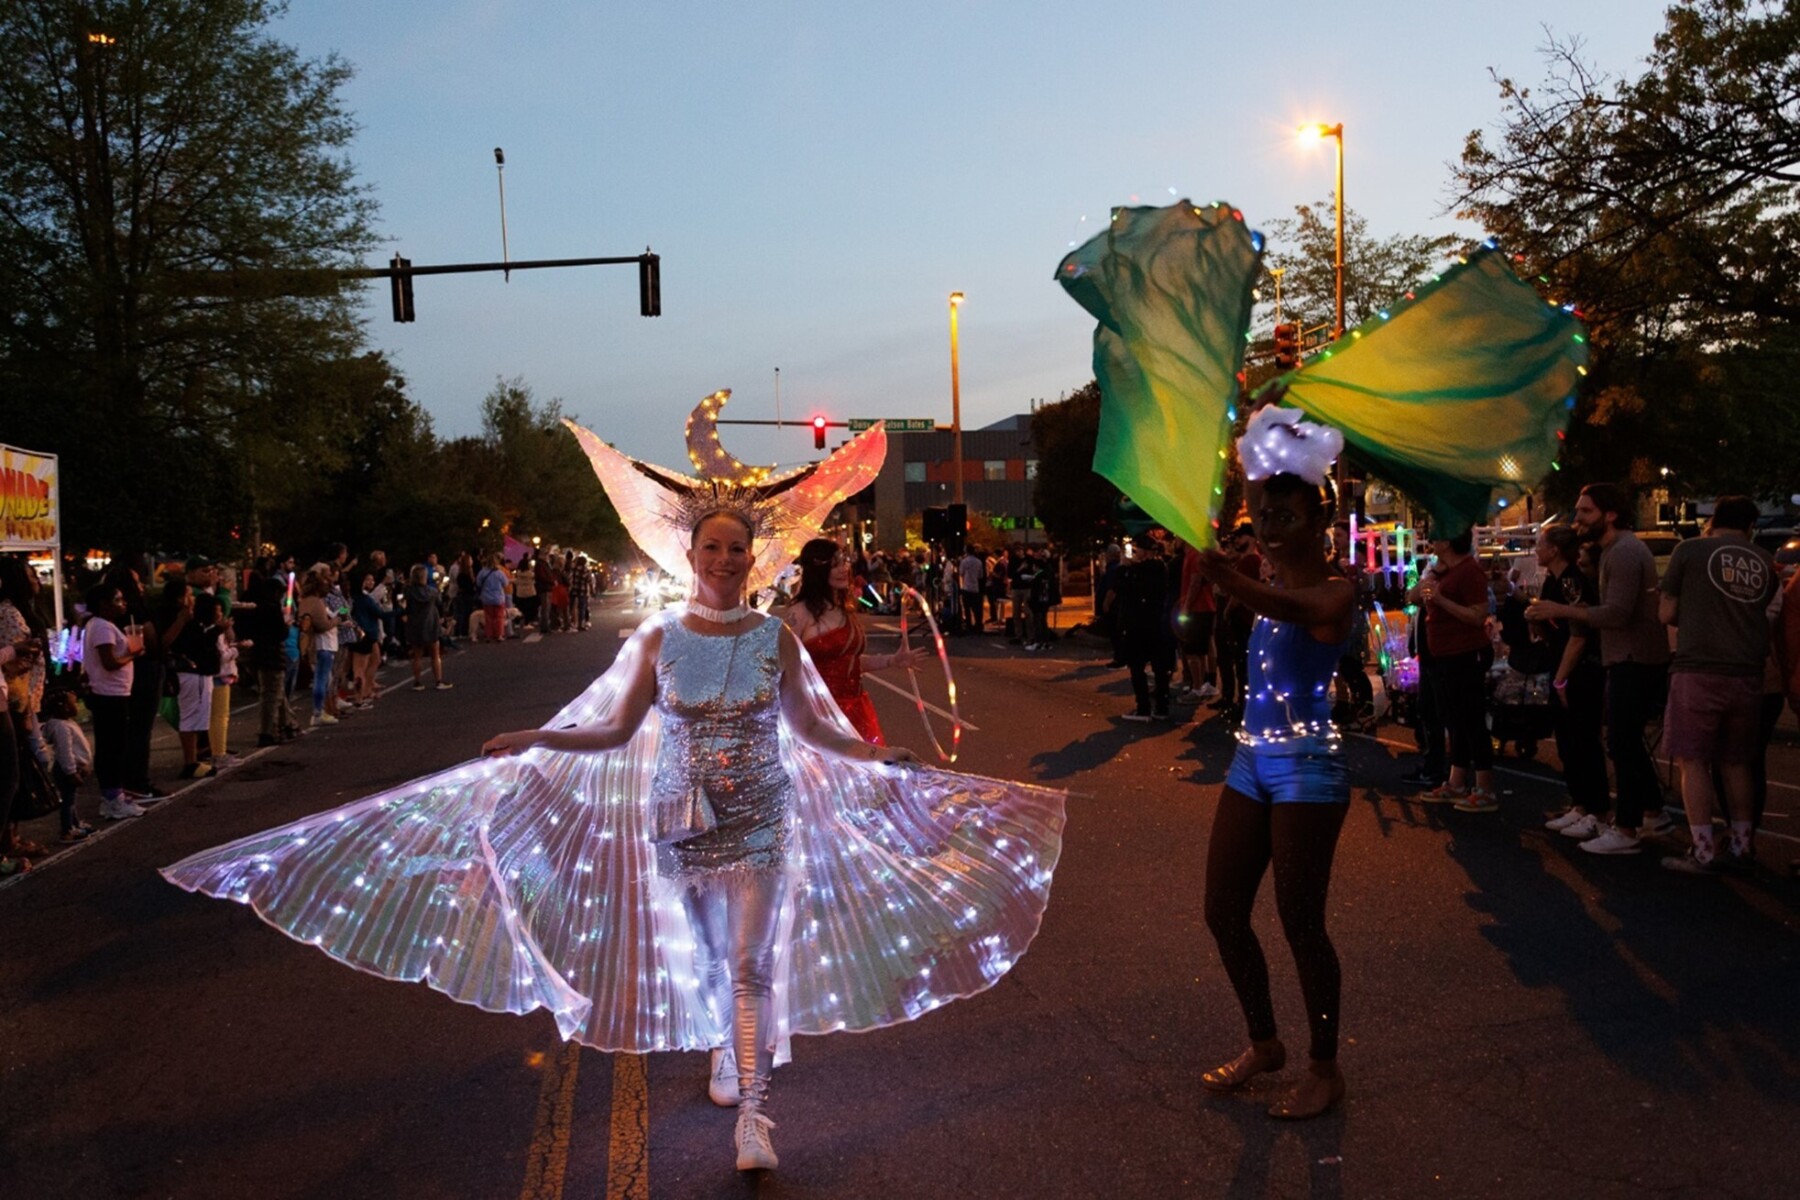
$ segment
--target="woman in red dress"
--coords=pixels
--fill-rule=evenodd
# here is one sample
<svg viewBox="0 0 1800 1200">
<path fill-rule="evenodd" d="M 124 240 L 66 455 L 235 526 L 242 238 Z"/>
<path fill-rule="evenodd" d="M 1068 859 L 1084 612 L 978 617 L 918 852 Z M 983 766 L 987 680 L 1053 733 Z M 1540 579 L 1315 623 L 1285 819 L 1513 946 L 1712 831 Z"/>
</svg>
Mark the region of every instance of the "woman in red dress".
<svg viewBox="0 0 1800 1200">
<path fill-rule="evenodd" d="M 872 701 L 862 686 L 863 671 L 910 666 L 917 657 L 905 648 L 887 656 L 867 654 L 867 636 L 858 617 L 850 589 L 851 556 L 833 540 L 822 538 L 808 541 L 798 557 L 801 575 L 797 594 L 782 618 L 800 639 L 824 679 L 833 698 L 860 735 L 872 744 L 885 745 Z"/>
</svg>

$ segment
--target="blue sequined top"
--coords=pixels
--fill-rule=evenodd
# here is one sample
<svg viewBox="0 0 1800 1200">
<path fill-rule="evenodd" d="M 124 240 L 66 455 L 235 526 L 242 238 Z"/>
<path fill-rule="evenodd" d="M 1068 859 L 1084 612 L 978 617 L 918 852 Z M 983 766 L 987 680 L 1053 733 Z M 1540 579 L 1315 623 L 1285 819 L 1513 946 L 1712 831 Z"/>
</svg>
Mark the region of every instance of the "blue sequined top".
<svg viewBox="0 0 1800 1200">
<path fill-rule="evenodd" d="M 776 870 L 785 865 L 788 821 L 795 789 L 780 760 L 780 621 L 768 617 L 737 635 L 709 635 L 690 630 L 672 613 L 665 618 L 656 672 L 661 734 L 651 790 L 702 788 L 718 817 L 718 825 L 704 834 L 658 848 L 658 872 L 675 877 L 726 869 Z"/>
<path fill-rule="evenodd" d="M 1249 641 L 1245 715 L 1237 738 L 1248 745 L 1288 744 L 1337 749 L 1339 738 L 1331 717 L 1336 670 L 1344 649 L 1343 643 L 1321 643 L 1303 626 L 1260 616 Z"/>
</svg>

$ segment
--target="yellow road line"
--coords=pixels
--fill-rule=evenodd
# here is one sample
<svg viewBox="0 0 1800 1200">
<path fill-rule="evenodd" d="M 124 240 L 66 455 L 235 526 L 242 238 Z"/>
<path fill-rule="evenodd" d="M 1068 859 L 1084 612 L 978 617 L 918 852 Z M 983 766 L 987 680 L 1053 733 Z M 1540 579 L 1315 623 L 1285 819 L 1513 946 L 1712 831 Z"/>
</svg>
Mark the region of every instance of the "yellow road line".
<svg viewBox="0 0 1800 1200">
<path fill-rule="evenodd" d="M 642 1055 L 616 1054 L 614 1060 L 607 1179 L 607 1200 L 649 1200 L 647 1079 Z"/>
<path fill-rule="evenodd" d="M 520 1200 L 561 1200 L 569 1154 L 579 1060 L 579 1045 L 565 1042 L 547 1057 L 534 1121 L 533 1134 L 528 1150 L 526 1174 Z"/>
</svg>

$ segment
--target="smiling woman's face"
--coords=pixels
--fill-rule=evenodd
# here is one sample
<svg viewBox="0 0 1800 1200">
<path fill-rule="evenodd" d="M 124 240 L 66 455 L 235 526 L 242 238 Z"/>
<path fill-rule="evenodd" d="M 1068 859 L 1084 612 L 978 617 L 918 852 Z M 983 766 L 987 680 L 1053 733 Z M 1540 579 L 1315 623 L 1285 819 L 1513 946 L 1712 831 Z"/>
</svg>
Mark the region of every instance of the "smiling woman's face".
<svg viewBox="0 0 1800 1200">
<path fill-rule="evenodd" d="M 706 517 L 696 528 L 688 559 L 693 569 L 696 586 L 720 598 L 735 598 L 743 592 L 753 560 L 750 533 L 740 521 L 724 514 Z"/>
<path fill-rule="evenodd" d="M 1255 515 L 1257 538 L 1265 554 L 1277 561 L 1302 559 L 1318 553 L 1327 518 L 1324 510 L 1294 491 L 1264 495 L 1262 505 Z"/>
</svg>

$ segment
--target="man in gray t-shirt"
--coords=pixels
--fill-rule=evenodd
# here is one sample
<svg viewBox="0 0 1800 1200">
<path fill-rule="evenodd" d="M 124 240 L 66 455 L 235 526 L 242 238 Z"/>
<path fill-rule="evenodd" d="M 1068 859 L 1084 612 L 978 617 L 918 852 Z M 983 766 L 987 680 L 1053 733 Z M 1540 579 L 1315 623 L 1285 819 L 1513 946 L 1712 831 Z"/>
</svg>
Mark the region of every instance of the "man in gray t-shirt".
<svg viewBox="0 0 1800 1200">
<path fill-rule="evenodd" d="M 1724 783 L 1731 826 L 1730 857 L 1747 862 L 1751 853 L 1754 759 L 1760 752 L 1761 685 L 1770 637 L 1767 611 L 1779 581 L 1774 559 L 1750 540 L 1759 507 L 1746 497 L 1726 497 L 1719 499 L 1707 536 L 1680 542 L 1671 557 L 1661 585 L 1660 617 L 1677 631 L 1664 724 L 1664 749 L 1681 766 L 1683 799 L 1694 844 L 1684 857 L 1665 859 L 1664 866 L 1690 874 L 1714 874 L 1717 869 L 1712 822 L 1717 803 L 1712 777 L 1715 767 Z"/>
</svg>

